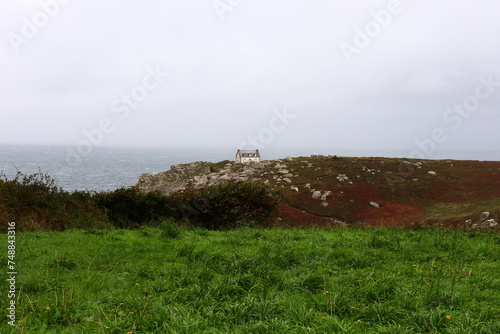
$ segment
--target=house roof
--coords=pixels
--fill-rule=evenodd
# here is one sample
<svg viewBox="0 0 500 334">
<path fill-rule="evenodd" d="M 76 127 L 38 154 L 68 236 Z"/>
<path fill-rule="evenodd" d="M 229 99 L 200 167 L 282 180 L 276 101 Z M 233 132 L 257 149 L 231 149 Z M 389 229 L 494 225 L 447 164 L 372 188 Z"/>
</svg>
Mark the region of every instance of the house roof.
<svg viewBox="0 0 500 334">
<path fill-rule="evenodd" d="M 260 157 L 260 154 L 258 149 L 256 150 L 240 150 L 239 148 L 236 155 L 238 155 L 238 153 L 243 157 Z"/>
</svg>

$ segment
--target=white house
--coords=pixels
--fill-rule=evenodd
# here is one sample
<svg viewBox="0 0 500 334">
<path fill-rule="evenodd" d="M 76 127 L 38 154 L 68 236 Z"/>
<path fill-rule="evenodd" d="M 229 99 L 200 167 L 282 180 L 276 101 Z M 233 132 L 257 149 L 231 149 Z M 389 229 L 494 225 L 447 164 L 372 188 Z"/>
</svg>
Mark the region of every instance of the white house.
<svg viewBox="0 0 500 334">
<path fill-rule="evenodd" d="M 239 163 L 256 162 L 260 162 L 260 154 L 258 149 L 254 150 L 241 150 L 239 148 L 236 154 L 236 162 Z"/>
</svg>

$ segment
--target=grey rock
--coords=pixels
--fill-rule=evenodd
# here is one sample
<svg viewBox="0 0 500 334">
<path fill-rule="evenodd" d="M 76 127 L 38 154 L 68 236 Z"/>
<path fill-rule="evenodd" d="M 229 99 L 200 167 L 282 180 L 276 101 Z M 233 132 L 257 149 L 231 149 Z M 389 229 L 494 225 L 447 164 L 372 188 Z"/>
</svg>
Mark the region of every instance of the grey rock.
<svg viewBox="0 0 500 334">
<path fill-rule="evenodd" d="M 488 212 L 482 212 L 480 216 L 480 221 L 482 222 L 488 219 L 490 215 L 490 213 Z"/>
<path fill-rule="evenodd" d="M 496 227 L 499 224 L 493 219 L 489 219 L 484 221 L 479 225 L 479 227 L 484 229 Z"/>
<path fill-rule="evenodd" d="M 437 173 L 433 171 L 429 171 L 428 174 L 432 176 L 437 176 Z"/>
<path fill-rule="evenodd" d="M 222 169 L 218 174 L 219 176 L 226 175 L 230 172 L 230 171 L 226 169 Z"/>
<path fill-rule="evenodd" d="M 264 163 L 258 162 L 252 162 L 249 164 L 249 168 L 250 167 L 254 169 L 259 169 L 257 170 L 264 169 L 266 167 Z"/>
<path fill-rule="evenodd" d="M 196 184 L 195 183 L 195 187 L 200 188 L 200 187 L 204 187 L 208 184 L 209 180 L 207 175 L 203 175 L 201 176 L 200 176 Z"/>
<path fill-rule="evenodd" d="M 153 178 L 153 175 L 148 173 L 143 173 L 145 174 L 141 174 L 139 178 L 139 184 L 144 183 L 150 182 Z"/>
<path fill-rule="evenodd" d="M 370 205 L 375 208 L 380 208 L 380 205 L 378 203 L 374 202 L 370 202 Z"/>
<path fill-rule="evenodd" d="M 297 192 L 299 192 L 299 189 L 295 186 L 291 186 L 291 190 Z"/>
<path fill-rule="evenodd" d="M 289 173 L 289 171 L 285 169 L 282 169 L 278 171 L 277 174 L 282 175 L 290 174 Z"/>
<path fill-rule="evenodd" d="M 339 180 L 341 182 L 347 181 L 350 179 L 344 174 L 340 174 L 337 176 L 337 180 Z"/>
<path fill-rule="evenodd" d="M 242 176 L 236 176 L 233 180 L 236 182 L 244 182 L 248 180 L 248 177 Z"/>
<path fill-rule="evenodd" d="M 321 191 L 314 191 L 312 195 L 312 198 L 317 199 L 319 199 L 321 196 Z"/>
<path fill-rule="evenodd" d="M 219 183 L 221 181 L 227 181 L 231 178 L 228 177 L 230 176 L 226 174 L 223 175 L 218 178 Z"/>
<path fill-rule="evenodd" d="M 324 207 L 328 207 L 329 205 L 329 203 L 324 201 L 321 203 L 319 204 Z"/>
<path fill-rule="evenodd" d="M 247 177 L 245 176 L 250 176 L 255 174 L 256 171 L 252 169 L 248 169 L 246 170 L 245 170 L 241 173 L 239 174 L 241 175 Z"/>
<path fill-rule="evenodd" d="M 288 178 L 283 178 L 282 180 L 287 183 L 292 183 L 292 181 Z"/>
</svg>

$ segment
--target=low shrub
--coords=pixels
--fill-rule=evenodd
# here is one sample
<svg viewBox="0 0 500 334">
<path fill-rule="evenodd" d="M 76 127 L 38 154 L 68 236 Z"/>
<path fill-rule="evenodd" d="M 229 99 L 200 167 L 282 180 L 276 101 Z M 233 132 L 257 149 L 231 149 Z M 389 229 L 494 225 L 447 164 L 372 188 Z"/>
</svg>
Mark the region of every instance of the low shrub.
<svg viewBox="0 0 500 334">
<path fill-rule="evenodd" d="M 228 183 L 172 195 L 170 197 L 177 209 L 176 218 L 184 220 L 195 226 L 215 230 L 227 229 L 245 225 L 264 225 L 269 222 L 277 206 L 278 200 L 276 195 L 267 187 L 260 185 L 248 183 Z"/>
<path fill-rule="evenodd" d="M 267 225 L 278 205 L 278 196 L 265 186 L 248 183 L 229 183 L 167 196 L 156 193 L 143 193 L 135 188 L 123 188 L 113 191 L 100 193 L 78 192 L 69 193 L 58 187 L 53 179 L 41 172 L 28 176 L 19 173 L 14 179 L 0 178 L 0 219 L 5 225 L 7 221 L 15 221 L 22 231 L 46 230 L 61 231 L 71 228 L 96 229 L 112 226 L 124 229 L 136 228 L 144 225 L 157 226 L 165 229 L 167 237 L 176 237 L 172 223 L 165 224 L 166 219 L 183 220 L 189 225 L 214 230 L 228 229 L 240 226 Z"/>
<path fill-rule="evenodd" d="M 76 192 L 70 193 L 58 188 L 55 182 L 49 175 L 39 172 L 28 176 L 19 172 L 12 180 L 4 176 L 0 179 L 0 222 L 15 221 L 21 231 L 46 230 L 62 231 L 71 228 L 101 228 L 107 225 L 107 219 L 103 212 L 91 203 L 91 194 L 87 192 Z"/>
<path fill-rule="evenodd" d="M 160 219 L 164 217 L 172 217 L 175 213 L 175 209 L 171 206 L 169 198 L 158 193 L 149 193 L 145 194 L 134 188 L 121 188 L 115 191 L 95 194 L 93 199 L 97 206 L 105 211 L 109 219 L 114 226 L 118 228 L 135 228 Z"/>
</svg>

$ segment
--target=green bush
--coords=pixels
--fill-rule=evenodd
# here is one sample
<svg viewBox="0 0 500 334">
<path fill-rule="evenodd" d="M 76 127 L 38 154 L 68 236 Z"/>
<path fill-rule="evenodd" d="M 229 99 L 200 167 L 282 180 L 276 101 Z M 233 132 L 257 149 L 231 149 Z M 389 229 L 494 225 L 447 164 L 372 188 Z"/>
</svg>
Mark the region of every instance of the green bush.
<svg viewBox="0 0 500 334">
<path fill-rule="evenodd" d="M 53 179 L 42 172 L 28 176 L 19 173 L 14 179 L 0 178 L 0 222 L 15 221 L 21 230 L 27 231 L 42 230 L 62 231 L 71 228 L 98 229 L 112 225 L 117 228 L 136 228 L 143 225 L 158 226 L 164 229 L 167 237 L 175 237 L 175 230 L 172 225 L 160 225 L 167 219 L 183 220 L 194 226 L 214 230 L 227 229 L 245 225 L 264 225 L 270 220 L 278 201 L 276 196 L 267 187 L 248 183 L 231 183 L 175 194 L 167 197 L 158 193 L 143 193 L 135 188 L 122 188 L 114 191 L 101 193 L 77 192 L 69 193 L 57 187 Z"/>
<path fill-rule="evenodd" d="M 238 226 L 247 225 L 262 225 L 268 223 L 273 214 L 278 202 L 277 196 L 271 192 L 269 188 L 260 185 L 248 183 L 229 183 L 191 191 L 170 196 L 177 209 L 177 218 L 186 220 L 197 227 L 206 228 L 210 230 L 217 230 L 233 228 Z"/>
<path fill-rule="evenodd" d="M 118 228 L 135 228 L 159 219 L 165 217 L 172 217 L 175 213 L 175 209 L 171 206 L 168 198 L 158 193 L 141 193 L 137 188 L 122 188 L 111 192 L 99 193 L 94 196 L 94 200 L 98 207 L 105 210 L 109 219 L 114 226 Z"/>
<path fill-rule="evenodd" d="M 52 230 L 61 231 L 71 228 L 101 228 L 106 226 L 106 215 L 91 203 L 91 194 L 87 192 L 76 192 L 70 193 L 58 188 L 54 180 L 49 176 L 40 172 L 28 176 L 19 172 L 12 180 L 4 176 L 0 180 L 0 222 L 12 221 L 16 222 L 20 230 L 28 231 L 37 230 Z"/>
</svg>

